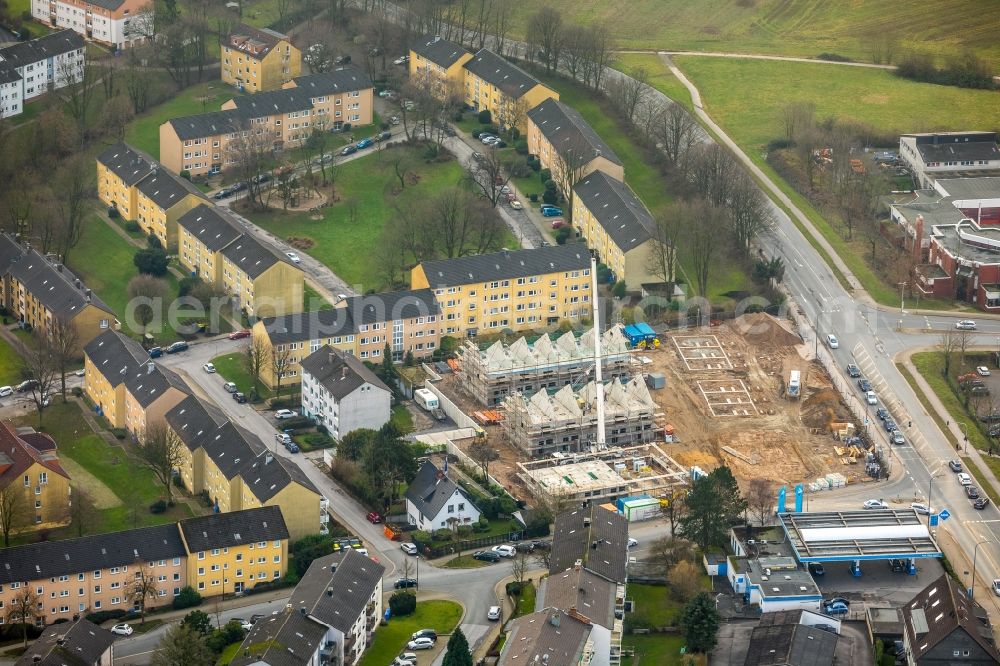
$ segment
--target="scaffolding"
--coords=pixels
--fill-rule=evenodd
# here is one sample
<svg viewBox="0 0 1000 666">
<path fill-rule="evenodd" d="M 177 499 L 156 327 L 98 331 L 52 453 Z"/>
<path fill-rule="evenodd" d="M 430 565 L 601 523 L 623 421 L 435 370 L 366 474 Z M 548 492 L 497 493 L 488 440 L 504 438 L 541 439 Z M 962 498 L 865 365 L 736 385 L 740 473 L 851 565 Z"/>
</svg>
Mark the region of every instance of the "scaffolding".
<svg viewBox="0 0 1000 666">
<path fill-rule="evenodd" d="M 567 384 L 554 392 L 544 389 L 539 390 L 529 397 L 519 393 L 507 396 L 502 405 L 506 412 L 502 425 L 508 440 L 532 458 L 569 454 L 597 450 L 598 415 L 596 407 L 598 387 L 592 380 L 578 390 Z M 662 440 L 663 432 L 663 415 L 651 397 L 642 377 L 638 376 L 624 382 L 616 378 L 604 384 L 606 447 L 617 447 Z"/>
<path fill-rule="evenodd" d="M 468 339 L 459 350 L 459 374 L 463 379 L 464 387 L 474 400 L 488 407 L 499 405 L 507 396 L 517 393 L 530 394 L 540 390 L 558 388 L 587 381 L 594 369 L 594 328 L 577 337 L 571 330 L 554 339 L 544 335 L 531 344 L 523 336 L 508 345 L 498 341 L 484 349 Z M 628 341 L 620 324 L 607 330 L 601 337 L 602 372 L 605 379 L 616 378 L 626 382 L 634 373 L 633 362 L 628 347 Z"/>
</svg>

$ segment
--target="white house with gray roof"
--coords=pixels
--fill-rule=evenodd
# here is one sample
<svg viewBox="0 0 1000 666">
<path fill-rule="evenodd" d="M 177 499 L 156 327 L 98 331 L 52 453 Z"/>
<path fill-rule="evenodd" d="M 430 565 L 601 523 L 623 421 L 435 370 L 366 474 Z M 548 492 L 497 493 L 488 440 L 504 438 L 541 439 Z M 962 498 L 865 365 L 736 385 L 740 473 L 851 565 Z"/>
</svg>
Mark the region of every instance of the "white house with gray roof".
<svg viewBox="0 0 1000 666">
<path fill-rule="evenodd" d="M 59 89 L 79 80 L 82 75 L 85 62 L 85 41 L 71 30 L 63 30 L 32 40 L 15 43 L 0 49 L 0 118 L 18 115 L 23 111 L 23 105 L 32 99 L 52 90 Z"/>
<path fill-rule="evenodd" d="M 426 461 L 410 484 L 405 495 L 408 524 L 415 525 L 419 530 L 430 531 L 440 529 L 448 529 L 454 526 L 468 525 L 479 521 L 481 514 L 465 491 L 449 478 L 445 470 L 439 470 L 431 461 Z"/>
<path fill-rule="evenodd" d="M 331 436 L 338 439 L 355 430 L 363 428 L 377 430 L 390 420 L 392 395 L 391 390 L 361 361 L 347 352 L 325 345 L 300 362 L 302 379 L 301 406 L 303 415 L 314 419 L 326 427 Z"/>
</svg>

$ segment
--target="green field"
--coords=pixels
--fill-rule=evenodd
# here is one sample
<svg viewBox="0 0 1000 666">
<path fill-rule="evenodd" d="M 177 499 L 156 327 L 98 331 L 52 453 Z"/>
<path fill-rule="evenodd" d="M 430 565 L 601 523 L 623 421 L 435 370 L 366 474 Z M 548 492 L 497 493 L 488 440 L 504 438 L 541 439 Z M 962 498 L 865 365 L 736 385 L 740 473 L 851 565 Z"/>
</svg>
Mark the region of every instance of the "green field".
<svg viewBox="0 0 1000 666">
<path fill-rule="evenodd" d="M 244 353 L 233 353 L 215 357 L 211 361 L 216 368 L 217 374 L 225 380 L 237 383 L 237 390 L 246 394 L 249 398 L 252 388 L 252 379 L 246 369 Z M 261 382 L 260 387 L 260 399 L 270 399 L 273 393 Z"/>
<path fill-rule="evenodd" d="M 645 68 L 649 75 L 648 84 L 661 92 L 671 99 L 685 106 L 689 111 L 694 109 L 689 92 L 682 82 L 673 75 L 658 55 L 652 54 L 630 53 L 622 53 L 617 55 L 617 61 L 613 67 L 626 73 L 630 73 L 639 68 Z"/>
<path fill-rule="evenodd" d="M 446 635 L 451 633 L 458 624 L 462 616 L 462 607 L 456 602 L 441 600 L 418 601 L 416 611 L 411 615 L 400 618 L 393 618 L 388 625 L 376 627 L 373 642 L 362 657 L 359 666 L 382 666 L 389 663 L 405 649 L 407 642 L 415 631 L 425 628 L 435 629 L 441 641 L 447 641 Z"/>
<path fill-rule="evenodd" d="M 636 0 L 626 3 L 615 3 L 604 0 L 551 0 L 545 5 L 560 10 L 565 22 L 600 26 L 608 29 L 622 48 L 715 51 L 811 56 L 826 52 L 836 53 L 870 63 L 871 45 L 875 39 L 888 35 L 897 38 L 899 45 L 898 51 L 917 49 L 934 54 L 951 54 L 970 48 L 1000 66 L 1000 42 L 996 38 L 996 22 L 986 19 L 986 5 L 979 0 L 946 0 L 934 3 L 902 2 L 887 0 L 857 0 L 838 2 L 810 0 Z M 514 0 L 511 13 L 513 37 L 523 38 L 526 26 L 540 6 L 528 0 Z"/>
<path fill-rule="evenodd" d="M 155 158 L 159 158 L 159 126 L 170 119 L 212 111 L 218 111 L 222 103 L 241 93 L 236 89 L 217 80 L 194 85 L 179 92 L 168 101 L 156 106 L 132 120 L 126 128 L 125 141 L 131 145 L 150 154 Z"/>
<path fill-rule="evenodd" d="M 684 636 L 660 634 L 625 636 L 622 641 L 623 648 L 633 648 L 635 657 L 623 657 L 622 666 L 646 666 L 652 664 L 659 666 L 669 666 L 685 664 L 681 650 L 685 645 Z"/>
<path fill-rule="evenodd" d="M 0 338 L 0 385 L 13 385 L 21 381 L 21 359 L 13 346 L 5 339 Z"/>
</svg>

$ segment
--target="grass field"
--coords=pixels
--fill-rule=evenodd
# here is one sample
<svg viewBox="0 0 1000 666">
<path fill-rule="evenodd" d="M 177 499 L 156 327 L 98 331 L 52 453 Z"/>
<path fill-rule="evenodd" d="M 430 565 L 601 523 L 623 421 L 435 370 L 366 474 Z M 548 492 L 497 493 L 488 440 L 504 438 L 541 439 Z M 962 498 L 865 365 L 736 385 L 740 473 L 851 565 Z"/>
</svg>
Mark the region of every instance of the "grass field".
<svg viewBox="0 0 1000 666">
<path fill-rule="evenodd" d="M 212 362 L 215 366 L 218 375 L 226 381 L 231 381 L 237 384 L 238 391 L 242 392 L 249 397 L 253 384 L 250 374 L 246 371 L 243 353 L 231 353 L 213 358 Z M 262 382 L 260 388 L 260 399 L 270 399 L 273 394 Z"/>
<path fill-rule="evenodd" d="M 400 618 L 394 618 L 385 626 L 380 626 L 375 630 L 373 642 L 362 657 L 359 666 L 382 666 L 391 662 L 405 647 L 412 634 L 419 629 L 428 628 L 436 630 L 440 641 L 447 641 L 446 635 L 451 633 L 458 624 L 462 616 L 462 607 L 454 602 L 443 600 L 418 601 L 416 611 L 411 615 Z"/>
<path fill-rule="evenodd" d="M 311 238 L 315 244 L 307 253 L 323 263 L 349 284 L 361 286 L 359 290 L 380 289 L 383 285 L 378 264 L 372 257 L 381 237 L 382 230 L 393 216 L 404 213 L 412 204 L 445 188 L 459 183 L 463 174 L 461 165 L 456 161 L 425 163 L 416 149 L 393 148 L 390 150 L 411 150 L 419 182 L 397 193 L 398 183 L 391 162 L 375 154 L 344 164 L 337 177 L 337 192 L 341 200 L 337 205 L 322 209 L 322 220 L 312 220 L 313 212 L 287 213 L 279 210 L 246 215 L 258 225 L 282 238 L 291 236 Z M 355 222 L 351 222 L 350 201 L 356 202 Z"/>
<path fill-rule="evenodd" d="M 608 29 L 622 48 L 716 51 L 812 56 L 825 52 L 832 52 L 870 63 L 871 45 L 874 40 L 886 35 L 895 37 L 899 43 L 898 52 L 914 49 L 936 54 L 952 54 L 969 47 L 989 59 L 995 67 L 1000 64 L 1000 43 L 996 39 L 996 21 L 983 20 L 984 4 L 979 0 L 947 0 L 935 3 L 895 2 L 888 0 L 854 0 L 850 2 L 822 2 L 814 0 L 637 0 L 627 3 L 615 3 L 604 0 L 551 0 L 545 4 L 562 12 L 565 22 L 600 26 Z M 529 0 L 514 0 L 511 13 L 513 37 L 523 38 L 527 24 L 540 6 Z"/>
<path fill-rule="evenodd" d="M 682 608 L 683 604 L 671 596 L 669 587 L 663 586 L 638 584 L 630 583 L 627 590 L 629 598 L 633 599 L 635 609 L 631 616 L 638 627 L 655 627 L 674 626 Z"/>
<path fill-rule="evenodd" d="M 125 131 L 125 141 L 131 145 L 150 154 L 155 158 L 159 159 L 159 126 L 170 119 L 212 111 L 218 111 L 222 103 L 241 93 L 236 89 L 217 80 L 195 85 L 180 91 L 168 101 L 154 107 L 131 121 Z"/>
<path fill-rule="evenodd" d="M 450 559 L 442 565 L 445 568 L 479 568 L 487 566 L 490 563 L 480 560 L 476 560 L 470 555 L 464 555 Z"/>
<path fill-rule="evenodd" d="M 622 639 L 623 648 L 631 647 L 634 651 L 635 657 L 623 657 L 622 666 L 634 666 L 654 664 L 658 666 L 669 666 L 685 664 L 681 650 L 685 644 L 684 636 L 660 634 L 650 634 L 652 635 L 626 636 Z"/>
<path fill-rule="evenodd" d="M 4 339 L 0 338 L 0 385 L 13 385 L 21 382 L 21 359 L 13 346 Z"/>
<path fill-rule="evenodd" d="M 617 55 L 615 68 L 626 73 L 630 73 L 639 68 L 645 68 L 649 74 L 648 84 L 661 92 L 671 99 L 683 105 L 689 110 L 693 110 L 693 105 L 689 91 L 680 80 L 676 78 L 664 64 L 659 56 L 654 54 L 624 53 Z"/>
</svg>

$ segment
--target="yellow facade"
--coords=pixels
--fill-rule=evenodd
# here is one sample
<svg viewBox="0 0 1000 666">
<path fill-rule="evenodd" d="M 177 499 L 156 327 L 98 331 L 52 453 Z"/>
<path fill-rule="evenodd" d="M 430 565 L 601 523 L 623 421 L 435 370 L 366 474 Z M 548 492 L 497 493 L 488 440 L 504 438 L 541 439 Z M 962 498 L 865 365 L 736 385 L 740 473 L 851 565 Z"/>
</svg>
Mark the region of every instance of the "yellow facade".
<svg viewBox="0 0 1000 666">
<path fill-rule="evenodd" d="M 504 128 L 516 127 L 522 133 L 527 132 L 527 112 L 548 98 L 559 99 L 559 94 L 541 83 L 537 84 L 518 98 L 513 98 L 502 90 L 466 69 L 465 74 L 465 103 L 479 111 L 489 110 L 494 122 Z"/>
<path fill-rule="evenodd" d="M 136 204 L 138 211 L 138 216 L 136 220 L 145 233 L 159 238 L 164 247 L 172 250 L 178 246 L 178 233 L 177 220 L 184 214 L 195 207 L 205 202 L 205 200 L 193 194 L 186 195 L 170 207 L 165 209 L 154 202 L 139 190 L 136 196 Z"/>
<path fill-rule="evenodd" d="M 179 228 L 178 260 L 184 269 L 186 273 L 199 275 L 204 281 L 217 285 L 223 284 L 222 273 L 222 258 L 220 254 L 211 250 L 194 234 L 184 228 Z"/>
<path fill-rule="evenodd" d="M 187 557 L 187 582 L 205 596 L 239 593 L 263 582 L 279 580 L 287 573 L 288 539 L 257 542 L 194 552 Z"/>
<path fill-rule="evenodd" d="M 36 462 L 21 474 L 22 478 L 13 480 L 11 484 L 14 490 L 21 490 L 23 494 L 23 509 L 26 519 L 22 522 L 15 520 L 14 525 L 17 531 L 53 528 L 70 523 L 71 497 L 70 479 L 53 471 L 49 468 Z"/>
<path fill-rule="evenodd" d="M 234 262 L 224 255 L 220 257 L 222 264 L 222 287 L 230 294 L 238 298 L 240 307 L 244 309 L 249 316 L 270 317 L 300 312 L 303 310 L 304 294 L 304 277 L 302 271 L 280 260 L 256 277 L 251 277 Z"/>
<path fill-rule="evenodd" d="M 573 210 L 573 227 L 579 232 L 589 248 L 596 252 L 601 262 L 608 266 L 617 278 L 625 281 L 627 290 L 631 292 L 640 291 L 643 284 L 663 281 L 651 269 L 654 247 L 654 243 L 651 239 L 625 251 L 616 244 L 586 205 L 581 202 L 580 197 L 574 197 Z"/>
<path fill-rule="evenodd" d="M 127 186 L 124 180 L 104 165 L 98 160 L 97 165 L 97 177 L 98 195 L 101 202 L 108 206 L 115 206 L 126 221 L 134 218 L 137 207 L 137 199 L 138 193 L 136 188 Z"/>
<path fill-rule="evenodd" d="M 556 149 L 529 117 L 527 124 L 527 140 L 529 153 L 538 156 L 541 166 L 550 170 L 552 179 L 558 185 L 561 192 L 568 198 L 572 197 L 571 188 L 575 183 L 591 173 L 599 170 L 620 181 L 624 181 L 624 169 L 622 165 L 611 161 L 607 157 L 598 155 L 593 158 L 585 164 L 574 163 L 571 157 L 567 158 L 561 157 Z"/>
<path fill-rule="evenodd" d="M 148 424 L 162 423 L 167 412 L 188 396 L 177 388 L 171 386 L 144 408 L 129 391 L 125 391 L 125 408 L 126 414 L 125 427 L 128 431 L 141 440 Z"/>
<path fill-rule="evenodd" d="M 12 297 L 6 299 L 6 305 L 12 316 L 30 326 L 34 330 L 44 335 L 48 332 L 55 316 L 36 295 L 12 275 L 7 275 L 7 286 Z M 95 337 L 108 330 L 117 330 L 120 324 L 113 314 L 93 304 L 86 304 L 68 321 L 76 328 L 80 350 Z"/>
<path fill-rule="evenodd" d="M 245 483 L 241 483 L 241 490 L 243 497 L 242 508 L 247 509 L 257 508 L 263 506 L 276 506 L 280 508 L 292 542 L 306 536 L 316 534 L 321 523 L 320 498 L 316 493 L 301 485 L 293 482 L 288 485 L 273 497 L 262 503 Z"/>
<path fill-rule="evenodd" d="M 463 96 L 465 71 L 464 65 L 473 57 L 473 53 L 465 52 L 450 66 L 444 67 L 422 56 L 412 49 L 409 52 L 409 76 L 411 81 L 420 81 L 428 85 L 438 99 L 446 99 L 452 96 L 459 97 Z"/>
<path fill-rule="evenodd" d="M 279 39 L 263 57 L 257 57 L 226 43 L 221 44 L 221 78 L 223 82 L 251 93 L 280 89 L 284 83 L 301 74 L 301 51 L 285 39 Z"/>
<path fill-rule="evenodd" d="M 89 357 L 85 356 L 85 366 L 84 389 L 86 395 L 101 411 L 113 428 L 124 428 L 126 423 L 126 391 L 123 377 L 118 383 L 113 385 L 93 363 Z"/>
</svg>

